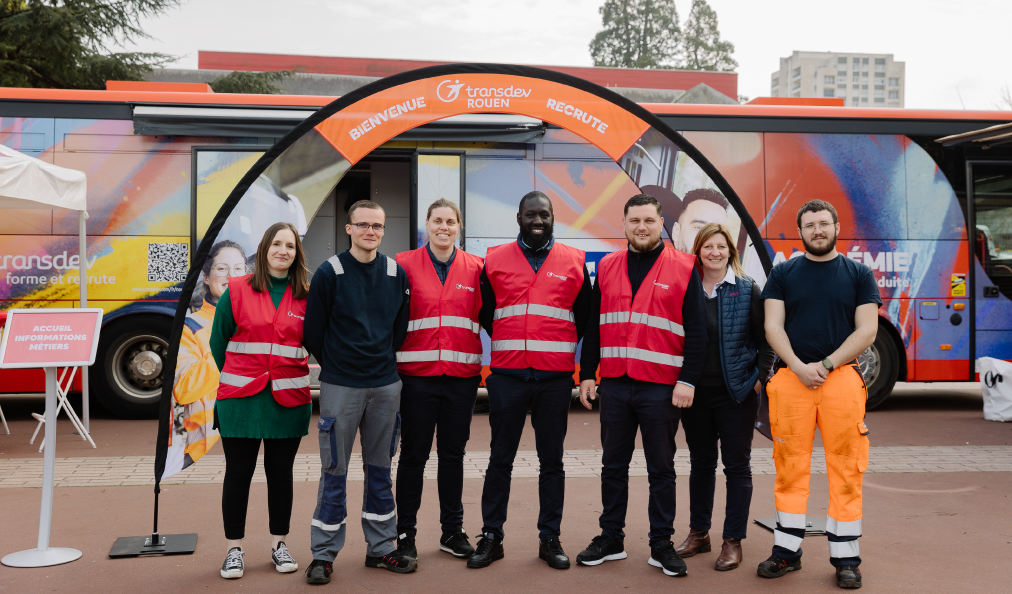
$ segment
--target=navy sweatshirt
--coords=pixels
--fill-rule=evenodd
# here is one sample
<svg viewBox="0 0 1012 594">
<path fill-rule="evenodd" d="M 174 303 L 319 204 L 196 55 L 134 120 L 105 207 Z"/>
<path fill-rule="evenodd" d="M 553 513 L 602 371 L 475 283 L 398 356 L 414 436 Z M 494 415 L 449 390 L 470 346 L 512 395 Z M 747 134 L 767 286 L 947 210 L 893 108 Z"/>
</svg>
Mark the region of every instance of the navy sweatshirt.
<svg viewBox="0 0 1012 594">
<path fill-rule="evenodd" d="M 366 388 L 385 386 L 398 381 L 396 354 L 406 336 L 409 317 L 410 288 L 406 271 L 392 259 L 379 253 L 371 263 L 361 263 L 346 251 L 322 263 L 313 276 L 308 296 L 304 332 L 304 345 L 321 365 L 321 382 L 349 387 Z"/>
</svg>

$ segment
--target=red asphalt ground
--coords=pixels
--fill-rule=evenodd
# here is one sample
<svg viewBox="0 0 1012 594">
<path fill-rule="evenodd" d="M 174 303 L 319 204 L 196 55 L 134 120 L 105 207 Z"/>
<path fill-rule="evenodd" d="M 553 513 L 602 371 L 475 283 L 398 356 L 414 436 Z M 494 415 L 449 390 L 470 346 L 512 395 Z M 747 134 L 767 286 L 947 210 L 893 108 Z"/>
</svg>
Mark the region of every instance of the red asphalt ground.
<svg viewBox="0 0 1012 594">
<path fill-rule="evenodd" d="M 669 578 L 647 564 L 647 478 L 632 478 L 626 543 L 629 559 L 592 568 L 575 566 L 567 571 L 552 570 L 537 558 L 537 479 L 517 479 L 513 482 L 505 559 L 484 570 L 468 570 L 461 561 L 437 550 L 438 510 L 433 480 L 428 482 L 420 516 L 419 571 L 407 576 L 363 567 L 365 546 L 359 524 L 349 524 L 348 544 L 335 563 L 334 581 L 316 591 L 351 592 L 508 592 L 665 591 L 675 588 L 779 593 L 836 591 L 824 536 L 806 540 L 803 570 L 772 581 L 755 576 L 755 565 L 768 556 L 772 533 L 753 524 L 744 543 L 745 559 L 740 569 L 720 574 L 711 568 L 717 552 L 688 559 L 689 577 Z M 226 550 L 220 518 L 220 485 L 170 485 L 162 489 L 160 525 L 163 533 L 200 533 L 194 555 L 111 560 L 107 556 L 115 537 L 144 534 L 151 526 L 152 487 L 57 488 L 51 545 L 79 548 L 85 555 L 73 563 L 50 568 L 22 569 L 0 567 L 0 592 L 279 592 L 311 590 L 301 573 L 278 575 L 269 563 L 269 537 L 266 519 L 266 484 L 252 486 L 246 542 L 246 577 L 227 582 L 217 575 Z M 866 592 L 1007 592 L 1012 561 L 1012 473 L 868 474 L 865 481 L 865 535 L 861 541 Z M 874 445 L 1004 445 L 1012 443 L 1012 425 L 983 421 L 979 393 L 970 385 L 901 386 L 882 409 L 867 414 Z M 57 456 L 152 455 L 156 423 L 148 421 L 118 421 L 96 409 L 91 429 L 100 449 L 83 448 L 67 422 L 60 423 Z M 599 481 L 591 478 L 569 479 L 561 540 L 572 558 L 598 533 Z M 4 554 L 36 547 L 40 489 L 0 489 Z M 3 397 L 0 401 L 13 435 L 0 435 L 0 458 L 39 457 L 27 441 L 35 427 L 27 413 L 43 408 L 39 399 Z M 309 522 L 315 503 L 317 483 L 296 483 L 292 533 L 287 543 L 304 568 L 309 562 Z M 572 409 L 567 449 L 599 448 L 597 413 Z M 465 480 L 465 527 L 472 536 L 479 533 L 481 480 Z M 773 516 L 772 476 L 756 476 L 751 517 Z M 824 514 L 828 500 L 826 476 L 814 476 L 809 511 L 812 516 Z M 687 479 L 678 483 L 679 515 L 675 524 L 678 543 L 687 531 Z M 470 446 L 475 451 L 488 449 L 487 417 L 475 416 Z M 353 510 L 361 496 L 362 482 L 349 482 L 349 501 Z M 533 450 L 533 435 L 528 426 L 520 449 Z M 315 452 L 315 430 L 303 443 L 304 452 Z M 719 502 L 713 518 L 717 536 L 723 515 Z M 717 502 L 723 501 L 724 491 L 718 479 Z M 769 447 L 765 438 L 757 437 L 755 447 Z"/>
</svg>

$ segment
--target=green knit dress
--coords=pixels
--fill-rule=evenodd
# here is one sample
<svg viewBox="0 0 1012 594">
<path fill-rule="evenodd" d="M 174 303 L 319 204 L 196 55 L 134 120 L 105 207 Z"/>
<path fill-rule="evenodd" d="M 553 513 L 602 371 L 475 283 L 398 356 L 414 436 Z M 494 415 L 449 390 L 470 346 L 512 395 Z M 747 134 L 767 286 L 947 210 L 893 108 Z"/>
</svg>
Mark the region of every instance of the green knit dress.
<svg viewBox="0 0 1012 594">
<path fill-rule="evenodd" d="M 274 399 L 269 382 L 262 392 L 247 397 L 216 400 L 215 411 L 219 434 L 223 437 L 273 439 L 302 437 L 307 435 L 312 412 L 312 403 L 291 407 L 282 406 Z M 220 372 L 224 366 L 227 346 L 237 329 L 228 290 L 218 299 L 210 339 L 210 349 Z M 271 277 L 274 281 L 269 290 L 275 308 L 279 307 L 288 285 L 288 278 Z"/>
</svg>

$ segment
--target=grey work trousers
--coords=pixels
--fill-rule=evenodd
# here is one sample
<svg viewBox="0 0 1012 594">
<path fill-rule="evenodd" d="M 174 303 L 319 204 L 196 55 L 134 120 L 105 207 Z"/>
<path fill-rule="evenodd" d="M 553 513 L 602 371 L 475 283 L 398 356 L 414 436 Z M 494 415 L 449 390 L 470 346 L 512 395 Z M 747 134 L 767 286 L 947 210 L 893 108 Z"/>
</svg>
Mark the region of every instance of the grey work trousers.
<svg viewBox="0 0 1012 594">
<path fill-rule="evenodd" d="M 348 468 L 356 433 L 360 431 L 365 476 L 362 511 L 362 526 L 367 546 L 367 555 L 375 557 L 386 555 L 395 549 L 396 527 L 395 509 L 390 468 L 392 457 L 397 450 L 400 424 L 400 396 L 402 384 L 400 380 L 392 384 L 374 388 L 354 388 L 321 383 L 319 435 L 322 470 L 318 493 L 318 500 L 311 527 L 311 547 L 314 559 L 332 562 L 344 545 L 347 516 L 346 487 Z"/>
</svg>

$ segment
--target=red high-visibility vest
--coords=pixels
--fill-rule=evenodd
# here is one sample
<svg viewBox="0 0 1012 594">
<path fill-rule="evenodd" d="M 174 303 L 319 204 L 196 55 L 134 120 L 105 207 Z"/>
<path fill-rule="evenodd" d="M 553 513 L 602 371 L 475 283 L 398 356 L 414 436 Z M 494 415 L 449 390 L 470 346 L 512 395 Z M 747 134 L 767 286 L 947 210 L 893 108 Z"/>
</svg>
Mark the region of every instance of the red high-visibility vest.
<svg viewBox="0 0 1012 594">
<path fill-rule="evenodd" d="M 517 242 L 489 248 L 485 262 L 485 271 L 496 297 L 496 304 L 492 332 L 491 368 L 522 369 L 531 368 L 548 371 L 574 371 L 577 337 L 573 305 L 584 282 L 585 252 L 556 242 L 536 275 Z"/>
<path fill-rule="evenodd" d="M 479 281 L 484 259 L 458 249 L 446 277 L 445 283 L 441 283 L 430 256 L 428 248 L 422 248 L 398 254 L 395 259 L 406 271 L 411 287 L 411 293 L 408 332 L 404 342 L 396 355 L 398 371 L 411 376 L 438 376 L 443 374 L 456 377 L 471 377 L 481 374 L 482 348 L 478 318 L 481 305 Z"/>
<path fill-rule="evenodd" d="M 597 279 L 601 292 L 600 329 L 601 353 L 600 373 L 602 377 L 619 377 L 626 375 L 637 380 L 673 385 L 677 383 L 682 366 L 684 350 L 684 336 L 682 310 L 685 293 L 691 278 L 695 257 L 669 248 L 664 248 L 638 290 L 634 300 L 628 273 L 628 249 L 609 254 L 599 261 Z"/>
<path fill-rule="evenodd" d="M 246 397 L 259 393 L 270 383 L 274 399 L 283 406 L 291 407 L 311 403 L 308 352 L 302 347 L 306 300 L 293 298 L 291 286 L 287 287 L 279 307 L 275 309 L 269 291 L 256 292 L 248 282 L 251 274 L 229 279 L 228 291 L 237 328 L 227 347 L 225 365 L 221 371 L 217 399 Z"/>
</svg>

